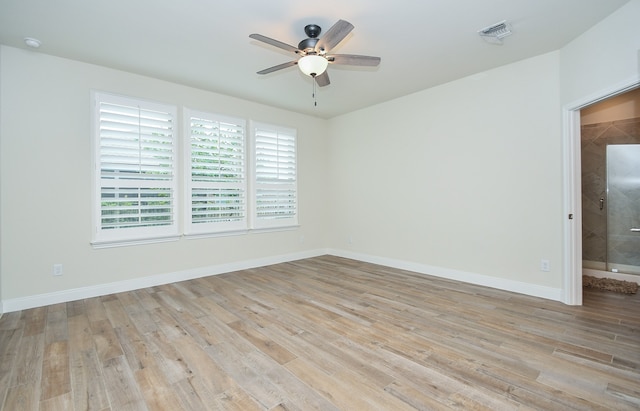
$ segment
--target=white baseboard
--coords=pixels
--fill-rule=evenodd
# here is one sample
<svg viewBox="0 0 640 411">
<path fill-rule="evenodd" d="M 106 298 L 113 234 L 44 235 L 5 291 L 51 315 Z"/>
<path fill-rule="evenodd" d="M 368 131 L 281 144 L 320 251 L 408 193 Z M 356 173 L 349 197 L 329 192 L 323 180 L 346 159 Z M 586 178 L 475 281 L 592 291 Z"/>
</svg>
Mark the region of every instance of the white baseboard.
<svg viewBox="0 0 640 411">
<path fill-rule="evenodd" d="M 414 272 L 487 287 L 513 292 L 521 294 L 553 300 L 562 302 L 562 289 L 543 286 L 500 278 L 474 273 L 433 266 L 400 260 L 363 254 L 342 250 L 330 249 L 328 253 L 335 256 L 347 258 Z"/>
<path fill-rule="evenodd" d="M 319 249 L 302 252 L 222 264 L 175 272 L 92 286 L 5 300 L 0 302 L 0 314 L 38 307 L 124 292 L 219 274 L 265 266 L 319 256 L 328 254 L 332 255 L 415 272 L 422 274 L 454 280 L 557 301 L 562 301 L 562 290 L 559 289 L 467 272 L 394 259 L 333 249 Z"/>
<path fill-rule="evenodd" d="M 0 312 L 11 312 L 54 304 L 62 303 L 140 289 L 214 275 L 292 261 L 325 255 L 329 252 L 325 249 L 320 249 L 295 253 L 222 264 L 175 272 L 162 274 L 98 285 L 54 292 L 25 297 L 10 299 L 0 302 Z"/>
</svg>

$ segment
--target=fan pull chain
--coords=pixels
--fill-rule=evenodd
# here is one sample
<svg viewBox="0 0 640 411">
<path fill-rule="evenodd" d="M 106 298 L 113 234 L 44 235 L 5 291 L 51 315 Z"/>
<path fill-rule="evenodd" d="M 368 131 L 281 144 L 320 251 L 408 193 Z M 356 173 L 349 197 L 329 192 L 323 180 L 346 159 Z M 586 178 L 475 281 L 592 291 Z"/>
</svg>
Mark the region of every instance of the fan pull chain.
<svg viewBox="0 0 640 411">
<path fill-rule="evenodd" d="M 313 86 L 312 97 L 314 100 L 314 107 L 317 107 L 316 90 L 316 83 L 315 76 L 312 77 Z"/>
</svg>

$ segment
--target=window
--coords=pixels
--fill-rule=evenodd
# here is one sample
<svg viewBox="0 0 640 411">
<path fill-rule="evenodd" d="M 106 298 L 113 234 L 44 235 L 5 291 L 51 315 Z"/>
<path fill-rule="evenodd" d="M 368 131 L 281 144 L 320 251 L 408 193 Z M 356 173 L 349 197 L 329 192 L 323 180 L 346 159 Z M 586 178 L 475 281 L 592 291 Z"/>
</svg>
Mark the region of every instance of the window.
<svg viewBox="0 0 640 411">
<path fill-rule="evenodd" d="M 176 200 L 176 143 L 174 133 L 176 107 L 101 93 L 93 93 L 94 106 L 94 196 L 94 244 L 104 244 L 167 239 L 178 235 Z"/>
<path fill-rule="evenodd" d="M 253 217 L 252 226 L 257 229 L 266 228 L 288 227 L 297 225 L 298 204 L 297 199 L 297 185 L 296 130 L 262 123 L 254 122 L 252 126 L 253 172 Z"/>
<path fill-rule="evenodd" d="M 278 229 L 298 226 L 297 175 L 297 133 L 295 129 L 256 122 L 251 123 L 251 140 L 247 141 L 246 120 L 183 108 L 182 145 L 178 147 L 177 106 L 99 92 L 92 92 L 93 162 L 93 231 L 92 244 L 97 248 L 173 240 L 184 234 L 193 237 L 245 232 L 251 229 Z M 182 153 L 183 164 L 179 164 L 178 152 Z M 249 159 L 252 171 L 248 177 Z M 177 206 L 184 205 L 184 212 Z"/>
<path fill-rule="evenodd" d="M 187 234 L 204 234 L 247 229 L 246 193 L 245 124 L 244 120 L 221 116 L 185 109 L 186 173 L 186 227 Z"/>
</svg>

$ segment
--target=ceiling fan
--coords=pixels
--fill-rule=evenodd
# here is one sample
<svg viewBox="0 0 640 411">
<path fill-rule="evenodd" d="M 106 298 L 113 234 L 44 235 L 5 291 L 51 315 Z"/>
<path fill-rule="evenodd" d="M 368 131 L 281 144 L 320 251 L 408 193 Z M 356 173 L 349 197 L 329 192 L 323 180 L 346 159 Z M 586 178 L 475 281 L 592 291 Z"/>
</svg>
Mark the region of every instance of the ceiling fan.
<svg viewBox="0 0 640 411">
<path fill-rule="evenodd" d="M 296 47 L 259 34 L 250 34 L 250 38 L 254 39 L 296 54 L 300 58 L 256 72 L 262 75 L 297 65 L 303 73 L 314 78 L 319 87 L 330 85 L 329 77 L 326 71 L 328 64 L 350 65 L 357 66 L 377 66 L 382 61 L 380 57 L 346 54 L 330 54 L 331 50 L 341 42 L 354 28 L 352 24 L 344 20 L 338 20 L 322 37 L 318 38 L 321 32 L 321 27 L 312 23 L 304 27 L 305 34 L 309 37 L 300 42 Z"/>
</svg>

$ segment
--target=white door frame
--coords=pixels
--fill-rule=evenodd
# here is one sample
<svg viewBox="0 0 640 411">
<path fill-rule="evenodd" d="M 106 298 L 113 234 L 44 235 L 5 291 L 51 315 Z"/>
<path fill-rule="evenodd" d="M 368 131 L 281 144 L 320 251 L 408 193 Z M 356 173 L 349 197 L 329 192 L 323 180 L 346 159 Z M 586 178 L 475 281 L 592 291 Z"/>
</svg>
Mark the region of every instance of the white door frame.
<svg viewBox="0 0 640 411">
<path fill-rule="evenodd" d="M 563 232 L 564 238 L 563 289 L 563 303 L 571 305 L 582 305 L 582 234 L 581 191 L 580 110 L 595 103 L 640 87 L 640 75 L 567 105 L 563 107 L 563 147 L 564 223 Z"/>
</svg>

